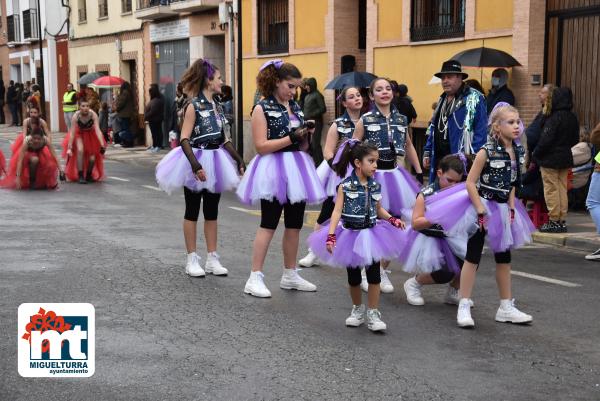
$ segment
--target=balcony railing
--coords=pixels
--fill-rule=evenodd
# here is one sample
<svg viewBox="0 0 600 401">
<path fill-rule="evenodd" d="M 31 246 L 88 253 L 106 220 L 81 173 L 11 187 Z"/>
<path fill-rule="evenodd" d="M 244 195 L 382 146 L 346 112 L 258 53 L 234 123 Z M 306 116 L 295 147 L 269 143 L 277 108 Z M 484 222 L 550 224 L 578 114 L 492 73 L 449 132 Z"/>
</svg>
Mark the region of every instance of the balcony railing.
<svg viewBox="0 0 600 401">
<path fill-rule="evenodd" d="M 420 41 L 444 39 L 464 36 L 465 12 L 465 0 L 412 0 L 411 5 L 411 25 L 410 32 L 412 41 Z"/>
<path fill-rule="evenodd" d="M 23 11 L 23 36 L 24 40 L 35 40 L 39 39 L 38 31 L 37 14 L 37 10 L 32 10 L 31 9 Z"/>
<path fill-rule="evenodd" d="M 137 6 L 135 14 L 136 18 L 146 20 L 154 20 L 166 18 L 177 15 L 177 12 L 173 11 L 170 6 L 172 0 L 137 0 L 136 4 Z"/>
<path fill-rule="evenodd" d="M 171 0 L 171 9 L 178 12 L 189 12 L 206 11 L 206 10 L 218 8 L 219 4 L 223 0 Z"/>
<path fill-rule="evenodd" d="M 11 15 L 7 17 L 7 39 L 8 43 L 15 42 L 20 42 L 21 38 L 20 32 L 19 15 Z"/>
</svg>

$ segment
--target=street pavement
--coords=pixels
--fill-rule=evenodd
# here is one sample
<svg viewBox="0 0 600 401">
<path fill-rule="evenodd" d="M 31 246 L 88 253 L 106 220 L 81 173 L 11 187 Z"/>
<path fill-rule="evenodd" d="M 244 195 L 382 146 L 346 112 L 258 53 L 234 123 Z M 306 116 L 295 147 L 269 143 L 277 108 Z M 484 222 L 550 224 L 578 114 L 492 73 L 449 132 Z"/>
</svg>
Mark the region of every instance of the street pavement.
<svg viewBox="0 0 600 401">
<path fill-rule="evenodd" d="M 282 264 L 281 229 L 274 238 L 265 267 L 266 283 L 273 293 L 272 299 L 257 299 L 242 293 L 249 272 L 252 242 L 259 220 L 256 210 L 241 205 L 231 193 L 221 199 L 219 226 L 219 251 L 223 264 L 231 270 L 228 277 L 189 278 L 184 272 L 185 256 L 181 226 L 184 207 L 182 194 L 167 195 L 157 190 L 153 175 L 157 155 L 110 160 L 106 162 L 107 181 L 91 185 L 63 184 L 58 191 L 0 191 L 0 400 L 270 400 L 281 399 L 306 400 L 600 400 L 600 370 L 598 294 L 600 290 L 600 264 L 583 260 L 585 252 L 563 247 L 534 244 L 513 254 L 513 288 L 518 307 L 535 317 L 532 326 L 518 326 L 496 323 L 493 318 L 498 304 L 492 255 L 486 250 L 477 280 L 473 313 L 477 327 L 473 331 L 456 328 L 456 308 L 442 304 L 445 286 L 431 286 L 423 290 L 427 304 L 417 308 L 406 303 L 401 284 L 409 277 L 393 264 L 391 277 L 396 293 L 382 296 L 380 309 L 389 328 L 385 334 L 371 334 L 365 327 L 345 328 L 344 321 L 351 310 L 344 271 L 326 267 L 306 268 L 300 273 L 319 287 L 316 294 L 279 290 Z M 86 302 L 96 306 L 96 371 L 92 378 L 66 379 L 24 379 L 17 373 L 17 307 L 24 302 Z M 9 158 L 7 135 L 0 137 L 0 147 Z M 198 249 L 205 260 L 200 227 Z M 302 231 L 302 244 L 311 230 L 307 228 Z"/>
</svg>

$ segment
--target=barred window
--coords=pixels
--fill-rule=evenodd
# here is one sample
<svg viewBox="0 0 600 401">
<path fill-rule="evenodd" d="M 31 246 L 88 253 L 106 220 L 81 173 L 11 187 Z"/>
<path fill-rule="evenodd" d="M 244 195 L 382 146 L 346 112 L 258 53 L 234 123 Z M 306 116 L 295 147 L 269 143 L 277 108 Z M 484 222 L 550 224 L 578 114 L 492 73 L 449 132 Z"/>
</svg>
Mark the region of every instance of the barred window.
<svg viewBox="0 0 600 401">
<path fill-rule="evenodd" d="M 465 0 L 412 0 L 411 9 L 411 41 L 421 41 L 460 37 L 464 36 L 465 14 Z"/>
<path fill-rule="evenodd" d="M 108 0 L 98 0 L 98 18 L 104 18 L 108 17 Z"/>
<path fill-rule="evenodd" d="M 37 10 L 30 9 L 23 11 L 23 33 L 24 39 L 38 38 L 37 12 Z"/>
<path fill-rule="evenodd" d="M 7 17 L 7 38 L 8 42 L 16 42 L 20 41 L 20 36 L 19 15 L 11 15 Z"/>
<path fill-rule="evenodd" d="M 78 20 L 81 24 L 81 22 L 86 22 L 87 20 L 87 13 L 86 0 L 78 0 Z"/>
<path fill-rule="evenodd" d="M 122 12 L 123 13 L 128 13 L 132 11 L 132 0 L 121 0 Z"/>
<path fill-rule="evenodd" d="M 258 54 L 287 53 L 289 50 L 288 0 L 258 0 Z"/>
</svg>

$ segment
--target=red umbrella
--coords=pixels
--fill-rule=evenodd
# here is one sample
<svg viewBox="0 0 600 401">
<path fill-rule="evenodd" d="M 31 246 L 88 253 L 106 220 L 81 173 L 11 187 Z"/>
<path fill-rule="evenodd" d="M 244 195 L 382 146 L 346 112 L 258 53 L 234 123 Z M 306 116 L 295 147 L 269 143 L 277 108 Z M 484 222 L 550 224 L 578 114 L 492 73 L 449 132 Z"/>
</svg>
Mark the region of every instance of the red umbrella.
<svg viewBox="0 0 600 401">
<path fill-rule="evenodd" d="M 105 89 L 113 88 L 117 88 L 121 86 L 121 84 L 125 82 L 122 78 L 114 76 L 103 76 L 99 78 L 98 78 L 92 82 L 89 86 L 95 87 L 98 88 L 107 88 Z"/>
</svg>

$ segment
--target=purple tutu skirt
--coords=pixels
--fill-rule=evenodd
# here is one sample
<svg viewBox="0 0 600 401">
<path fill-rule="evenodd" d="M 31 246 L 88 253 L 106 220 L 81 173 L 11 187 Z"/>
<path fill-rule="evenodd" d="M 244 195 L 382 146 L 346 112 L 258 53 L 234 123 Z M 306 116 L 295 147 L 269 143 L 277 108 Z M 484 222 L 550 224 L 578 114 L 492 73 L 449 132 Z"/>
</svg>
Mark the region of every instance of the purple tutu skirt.
<svg viewBox="0 0 600 401">
<path fill-rule="evenodd" d="M 326 248 L 326 242 L 329 230 L 329 226 L 324 227 L 310 235 L 307 240 L 308 246 L 319 258 L 323 262 L 328 265 L 339 268 L 368 266 L 380 260 L 393 260 L 399 256 L 405 243 L 405 231 L 394 227 L 386 221 L 378 220 L 377 224 L 371 228 L 359 230 L 346 229 L 340 223 L 335 231 L 337 239 L 337 243 L 333 253 L 329 253 Z"/>
<path fill-rule="evenodd" d="M 327 197 L 334 197 L 337 192 L 337 188 L 343 178 L 337 175 L 337 173 L 328 165 L 327 161 L 323 161 L 318 167 L 316 171 L 319 179 Z"/>
<path fill-rule="evenodd" d="M 180 146 L 170 151 L 159 163 L 156 167 L 156 180 L 160 188 L 169 194 L 176 190 L 179 190 L 185 187 L 195 192 L 199 192 L 205 189 L 212 193 L 221 193 L 225 191 L 232 190 L 236 188 L 240 181 L 237 170 L 236 164 L 227 151 L 222 148 L 211 150 L 194 148 L 193 152 L 205 171 L 207 179 L 203 182 L 199 180 L 193 172 L 189 161 Z"/>
<path fill-rule="evenodd" d="M 271 201 L 275 199 L 281 204 L 304 202 L 311 204 L 317 204 L 325 200 L 325 193 L 317 175 L 312 158 L 307 153 L 300 151 L 293 151 L 289 152 L 277 152 L 264 155 L 257 155 L 250 163 L 237 190 L 238 197 L 244 204 L 256 204 L 262 199 Z"/>
<path fill-rule="evenodd" d="M 420 189 L 419 183 L 415 179 L 407 170 L 401 167 L 391 170 L 377 170 L 373 178 L 381 185 L 382 198 L 381 203 L 383 208 L 391 214 L 398 217 L 403 215 L 403 209 L 413 208 L 418 193 Z"/>
<path fill-rule="evenodd" d="M 480 198 L 487 211 L 487 236 L 490 247 L 495 253 L 513 249 L 517 249 L 532 241 L 531 235 L 535 229 L 521 201 L 515 200 L 515 218 L 513 223 L 510 222 L 510 208 L 508 203 L 500 203 Z M 429 198 L 434 198 L 427 206 L 425 217 L 430 221 L 442 225 L 451 236 L 471 236 L 478 229 L 477 222 L 477 213 L 463 184 L 454 186 L 446 195 L 443 190 Z"/>
<path fill-rule="evenodd" d="M 454 255 L 464 259 L 466 252 L 466 246 L 468 238 L 465 234 L 463 238 L 456 237 L 438 238 L 425 235 L 411 228 L 407 228 L 406 235 L 406 244 L 398 258 L 405 272 L 412 274 L 429 273 L 443 269 L 449 270 L 455 273 L 460 273 L 460 267 Z"/>
</svg>

